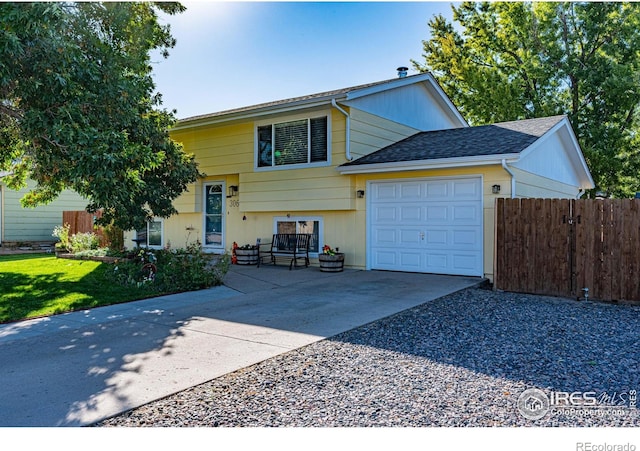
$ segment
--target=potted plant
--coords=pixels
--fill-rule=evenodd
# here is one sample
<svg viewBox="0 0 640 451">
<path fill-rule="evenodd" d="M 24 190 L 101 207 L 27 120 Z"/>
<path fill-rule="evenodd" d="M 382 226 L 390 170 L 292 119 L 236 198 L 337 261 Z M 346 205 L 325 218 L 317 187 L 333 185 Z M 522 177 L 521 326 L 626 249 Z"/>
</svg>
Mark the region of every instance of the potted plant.
<svg viewBox="0 0 640 451">
<path fill-rule="evenodd" d="M 319 255 L 319 260 L 320 270 L 323 272 L 339 272 L 343 271 L 345 254 L 339 252 L 339 247 L 334 250 L 328 245 L 324 245 L 322 251 Z"/>
<path fill-rule="evenodd" d="M 259 253 L 259 249 L 257 245 L 245 244 L 246 245 L 236 247 L 234 248 L 236 259 L 236 263 L 239 265 L 257 265 L 258 261 Z"/>
</svg>

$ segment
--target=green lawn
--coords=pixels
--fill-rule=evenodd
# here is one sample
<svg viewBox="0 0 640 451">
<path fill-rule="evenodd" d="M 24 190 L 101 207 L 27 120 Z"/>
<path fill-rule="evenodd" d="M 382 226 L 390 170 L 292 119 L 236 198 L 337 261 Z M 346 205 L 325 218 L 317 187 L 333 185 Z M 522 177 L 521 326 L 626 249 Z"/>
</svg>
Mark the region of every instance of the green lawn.
<svg viewBox="0 0 640 451">
<path fill-rule="evenodd" d="M 43 254 L 0 256 L 0 323 L 36 317 L 135 300 L 159 294 L 148 289 L 131 286 L 123 286 L 112 282 L 105 278 L 105 271 L 113 271 L 113 265 L 94 261 L 61 259 Z"/>
</svg>

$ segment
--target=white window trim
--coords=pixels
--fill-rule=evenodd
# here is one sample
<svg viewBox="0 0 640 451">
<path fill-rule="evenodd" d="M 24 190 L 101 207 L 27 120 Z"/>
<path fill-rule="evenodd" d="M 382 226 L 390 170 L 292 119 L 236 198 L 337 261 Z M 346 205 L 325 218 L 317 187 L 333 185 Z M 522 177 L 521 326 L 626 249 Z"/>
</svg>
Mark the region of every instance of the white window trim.
<svg viewBox="0 0 640 451">
<path fill-rule="evenodd" d="M 319 111 L 310 113 L 286 116 L 284 117 L 272 118 L 268 120 L 256 121 L 254 124 L 254 171 L 271 171 L 295 169 L 331 166 L 332 144 L 331 119 L 331 110 L 321 110 Z M 259 158 L 258 139 L 258 128 L 261 126 L 290 122 L 307 119 L 307 120 L 322 117 L 327 117 L 327 161 L 284 165 L 261 167 L 258 164 Z"/>
<path fill-rule="evenodd" d="M 324 230 L 323 217 L 319 216 L 293 216 L 289 217 L 285 216 L 279 217 L 273 217 L 273 232 L 274 234 L 278 233 L 277 224 L 279 222 L 289 222 L 310 221 L 318 221 L 318 251 L 316 252 L 309 251 L 309 256 L 314 257 L 318 257 L 319 253 L 321 253 L 322 248 L 324 242 L 323 231 Z"/>
<path fill-rule="evenodd" d="M 147 222 L 146 227 L 146 241 L 143 246 L 150 249 L 163 249 L 165 241 L 164 222 L 164 218 L 156 218 L 154 217 L 151 222 L 159 222 L 160 226 L 161 236 L 160 245 L 150 245 L 149 242 L 150 231 L 149 228 L 150 224 L 151 223 Z M 138 231 L 135 232 L 136 239 L 138 236 Z"/>
<path fill-rule="evenodd" d="M 201 240 L 203 251 L 211 253 L 224 253 L 226 242 L 226 199 L 226 183 L 223 181 L 207 181 L 202 183 L 202 232 Z M 206 245 L 206 191 L 211 185 L 221 185 L 222 204 L 221 215 L 221 224 L 222 228 L 221 235 L 221 246 L 210 245 Z"/>
</svg>

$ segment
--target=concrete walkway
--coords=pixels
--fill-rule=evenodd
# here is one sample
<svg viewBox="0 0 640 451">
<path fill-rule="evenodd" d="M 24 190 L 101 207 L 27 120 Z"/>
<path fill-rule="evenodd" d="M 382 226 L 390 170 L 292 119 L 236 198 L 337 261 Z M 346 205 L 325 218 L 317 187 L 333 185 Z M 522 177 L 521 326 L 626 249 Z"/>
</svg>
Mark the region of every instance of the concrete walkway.
<svg viewBox="0 0 640 451">
<path fill-rule="evenodd" d="M 78 426 L 90 424 L 234 371 L 481 282 L 480 278 L 371 271 L 346 270 L 341 273 L 324 273 L 315 268 L 289 269 L 285 267 L 233 266 L 225 280 L 225 286 L 15 323 L 0 325 L 0 426 Z"/>
</svg>

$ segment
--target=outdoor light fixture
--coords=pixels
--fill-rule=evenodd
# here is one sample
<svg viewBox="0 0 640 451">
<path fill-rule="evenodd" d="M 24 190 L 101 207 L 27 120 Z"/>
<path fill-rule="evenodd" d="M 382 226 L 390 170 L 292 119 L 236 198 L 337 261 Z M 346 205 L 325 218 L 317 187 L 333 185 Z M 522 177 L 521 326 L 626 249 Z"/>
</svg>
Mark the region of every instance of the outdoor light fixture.
<svg viewBox="0 0 640 451">
<path fill-rule="evenodd" d="M 229 195 L 227 196 L 228 198 L 233 197 L 238 194 L 238 186 L 236 185 L 230 185 L 229 188 Z"/>
<path fill-rule="evenodd" d="M 357 197 L 358 198 L 364 198 L 365 194 L 365 191 L 363 190 L 358 190 L 356 191 Z"/>
<path fill-rule="evenodd" d="M 497 184 L 492 186 L 492 193 L 495 194 L 499 194 L 501 189 L 501 186 Z"/>
</svg>

